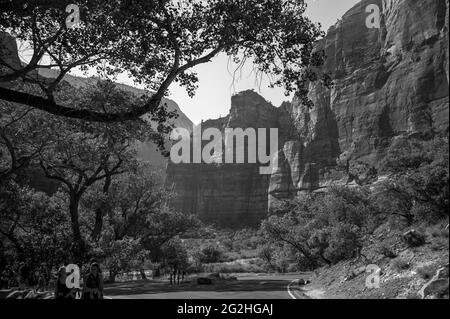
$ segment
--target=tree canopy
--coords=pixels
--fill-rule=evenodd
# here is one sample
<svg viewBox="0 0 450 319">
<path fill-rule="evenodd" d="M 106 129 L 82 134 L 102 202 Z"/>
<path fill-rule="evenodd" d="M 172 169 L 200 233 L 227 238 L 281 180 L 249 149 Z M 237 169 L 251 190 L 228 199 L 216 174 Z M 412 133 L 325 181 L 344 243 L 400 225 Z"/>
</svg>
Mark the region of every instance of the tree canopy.
<svg viewBox="0 0 450 319">
<path fill-rule="evenodd" d="M 67 28 L 65 21 L 68 14 L 65 9 L 71 1 L 48 2 L 43 0 L 11 1 L 3 7 L 0 16 L 0 31 L 6 32 L 22 42 L 29 43 L 32 51 L 29 63 L 15 66 L 8 59 L 0 58 L 1 73 L 0 83 L 21 80 L 36 84 L 42 91 L 35 94 L 0 86 L 0 96 L 3 100 L 24 104 L 56 115 L 98 122 L 114 122 L 135 119 L 147 113 L 162 117 L 166 115 L 161 101 L 172 83 L 177 82 L 186 88 L 190 95 L 194 95 L 198 78 L 193 68 L 200 64 L 207 63 L 222 51 L 239 63 L 252 60 L 257 71 L 273 77 L 273 86 L 284 87 L 287 93 L 295 92 L 306 103 L 311 103 L 307 98 L 309 81 L 323 80 L 327 85 L 329 78 L 317 70 L 323 61 L 323 53 L 314 51 L 313 43 L 322 35 L 320 27 L 304 16 L 306 5 L 304 0 L 184 0 L 79 0 L 80 20 L 78 26 Z M 75 68 L 95 69 L 101 78 L 110 78 L 125 71 L 137 82 L 146 86 L 154 94 L 141 103 L 126 105 L 117 110 L 95 110 L 89 104 L 77 107 L 58 102 L 54 96 L 65 75 Z M 51 68 L 59 71 L 59 75 L 51 79 L 39 77 L 37 71 L 43 68 Z"/>
</svg>

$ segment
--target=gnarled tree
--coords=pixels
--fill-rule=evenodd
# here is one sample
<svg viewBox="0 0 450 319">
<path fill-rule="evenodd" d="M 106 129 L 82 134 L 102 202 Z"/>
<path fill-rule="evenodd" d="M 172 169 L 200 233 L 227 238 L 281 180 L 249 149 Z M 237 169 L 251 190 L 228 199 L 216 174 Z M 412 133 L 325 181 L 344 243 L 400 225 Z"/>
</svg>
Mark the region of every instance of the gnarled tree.
<svg viewBox="0 0 450 319">
<path fill-rule="evenodd" d="M 16 80 L 28 81 L 39 86 L 42 94 L 33 94 L 0 86 L 0 99 L 23 104 L 60 116 L 99 122 L 115 122 L 138 118 L 145 114 L 151 114 L 156 119 L 163 119 L 165 114 L 161 101 L 173 82 L 178 82 L 185 87 L 190 95 L 194 95 L 198 79 L 193 67 L 209 62 L 220 53 L 224 52 L 238 62 L 252 59 L 257 71 L 274 77 L 272 85 L 284 87 L 288 93 L 294 92 L 308 104 L 312 103 L 307 99 L 308 82 L 321 80 L 329 85 L 329 78 L 317 69 L 323 62 L 323 52 L 314 52 L 313 44 L 322 34 L 319 26 L 312 23 L 305 15 L 306 5 L 304 0 L 212 0 L 208 1 L 198 0 L 79 0 L 80 22 L 77 27 L 66 28 L 66 7 L 71 1 L 64 0 L 50 3 L 44 0 L 10 1 L 4 7 L 0 16 L 0 30 L 8 33 L 31 47 L 30 60 L 26 65 L 17 66 L 2 58 L 0 64 L 5 71 L 0 75 L 0 82 L 10 82 Z M 65 75 L 75 68 L 96 69 L 101 76 L 110 77 L 124 71 L 155 93 L 144 102 L 137 105 L 125 104 L 120 110 L 106 111 L 93 109 L 88 105 L 76 107 L 57 102 L 54 95 Z M 56 68 L 60 73 L 55 79 L 43 79 L 37 75 L 40 68 Z"/>
</svg>

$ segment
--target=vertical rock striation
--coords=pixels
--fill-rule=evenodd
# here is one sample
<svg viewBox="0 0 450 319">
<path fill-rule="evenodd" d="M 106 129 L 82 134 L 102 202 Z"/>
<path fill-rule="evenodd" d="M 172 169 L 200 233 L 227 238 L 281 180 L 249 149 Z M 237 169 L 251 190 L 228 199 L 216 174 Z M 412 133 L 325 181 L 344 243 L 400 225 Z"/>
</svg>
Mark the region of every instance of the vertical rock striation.
<svg viewBox="0 0 450 319">
<path fill-rule="evenodd" d="M 317 49 L 325 51 L 327 58 L 324 68 L 330 72 L 334 80 L 334 86 L 330 89 L 314 83 L 310 88 L 310 97 L 315 105 L 311 110 L 295 100 L 276 109 L 253 92 L 245 92 L 233 98 L 230 115 L 220 120 L 205 122 L 203 126 L 232 127 L 278 127 L 280 131 L 278 166 L 270 177 L 259 175 L 257 165 L 178 165 L 168 164 L 168 178 L 178 196 L 173 204 L 181 211 L 198 214 L 202 219 L 225 226 L 256 225 L 279 200 L 291 198 L 300 192 L 320 189 L 336 182 L 348 183 L 356 177 L 349 176 L 349 167 L 360 164 L 375 168 L 393 141 L 402 136 L 426 136 L 435 132 L 448 130 L 449 115 L 448 100 L 449 79 L 448 0 L 363 0 L 347 12 L 338 23 L 329 30 L 327 36 L 317 43 Z M 380 30 L 366 28 L 366 7 L 370 4 L 376 4 L 381 8 L 382 17 Z"/>
<path fill-rule="evenodd" d="M 228 227 L 256 226 L 267 214 L 268 187 L 271 175 L 259 175 L 260 164 L 191 164 L 187 163 L 175 164 L 169 161 L 166 181 L 168 186 L 173 188 L 176 194 L 171 204 L 175 208 L 188 214 L 198 214 L 203 221 Z M 247 91 L 233 96 L 230 114 L 224 118 L 202 122 L 201 127 L 202 131 L 211 128 L 218 128 L 223 134 L 226 128 L 276 128 L 280 127 L 279 118 L 280 110 L 273 106 L 253 91 Z"/>
<path fill-rule="evenodd" d="M 334 181 L 349 182 L 348 168 L 356 163 L 376 167 L 393 140 L 398 136 L 423 135 L 448 129 L 448 0 L 364 0 L 348 11 L 338 23 L 328 31 L 328 35 L 317 44 L 317 49 L 325 51 L 327 57 L 325 69 L 331 73 L 334 80 L 334 88 L 328 89 L 318 84 L 312 84 L 310 96 L 314 103 L 313 109 L 309 110 L 297 101 L 293 100 L 290 113 L 300 138 L 285 142 L 283 151 L 284 159 L 270 183 L 270 206 L 278 200 L 308 189 L 325 187 Z M 380 29 L 368 29 L 364 23 L 368 15 L 365 9 L 370 4 L 375 4 L 382 8 L 382 21 Z"/>
</svg>

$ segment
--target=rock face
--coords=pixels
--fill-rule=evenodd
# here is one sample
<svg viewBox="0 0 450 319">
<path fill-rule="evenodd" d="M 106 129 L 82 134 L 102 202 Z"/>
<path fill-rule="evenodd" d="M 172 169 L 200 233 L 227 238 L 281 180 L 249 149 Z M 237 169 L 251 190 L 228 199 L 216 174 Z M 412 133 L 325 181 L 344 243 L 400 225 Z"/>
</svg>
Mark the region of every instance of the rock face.
<svg viewBox="0 0 450 319">
<path fill-rule="evenodd" d="M 267 215 L 267 209 L 268 187 L 271 175 L 259 175 L 260 164 L 191 164 L 187 163 L 175 164 L 169 161 L 167 172 L 167 185 L 173 188 L 176 194 L 172 202 L 173 207 L 183 212 L 191 214 L 198 214 L 202 220 L 228 227 L 237 227 L 255 225 Z M 224 118 L 207 121 L 201 124 L 202 131 L 211 128 L 216 128 L 223 132 L 228 128 L 275 128 L 282 127 L 279 121 L 283 113 L 281 109 L 277 109 L 253 91 L 247 91 L 233 97 L 230 114 Z"/>
<path fill-rule="evenodd" d="M 317 48 L 325 51 L 327 58 L 325 66 L 334 80 L 334 87 L 329 89 L 317 84 L 311 85 L 311 98 L 315 105 L 311 111 L 294 99 L 291 111 L 300 139 L 285 143 L 286 162 L 280 168 L 289 167 L 292 179 L 280 181 L 280 176 L 288 175 L 286 171 L 279 172 L 271 181 L 271 201 L 294 194 L 286 189 L 297 192 L 309 187 L 320 188 L 338 180 L 348 181 L 348 167 L 359 163 L 375 167 L 385 154 L 386 149 L 397 137 L 446 130 L 448 126 L 448 87 L 448 0 L 364 0 L 348 11 L 338 23 L 328 31 L 328 35 L 317 44 Z M 381 29 L 366 28 L 366 9 L 369 4 L 377 4 L 381 10 Z M 292 160 L 292 153 L 301 159 Z M 305 182 L 305 178 L 312 181 L 312 186 Z M 304 148 L 298 151 L 300 143 Z"/>
<path fill-rule="evenodd" d="M 449 114 L 448 101 L 449 77 L 448 16 L 449 0 L 363 0 L 346 13 L 340 21 L 328 31 L 327 36 L 317 43 L 317 49 L 323 49 L 327 57 L 325 69 L 330 72 L 334 80 L 334 86 L 330 89 L 317 84 L 311 84 L 310 96 L 315 106 L 310 110 L 295 100 L 278 108 L 273 107 L 252 92 L 245 92 L 233 98 L 230 115 L 225 118 L 204 123 L 204 127 L 213 126 L 222 129 L 226 127 L 276 127 L 280 129 L 278 165 L 270 178 L 259 174 L 256 165 L 242 164 L 217 166 L 204 164 L 190 165 L 168 165 L 168 180 L 178 195 L 172 204 L 183 212 L 198 214 L 202 219 L 225 226 L 238 226 L 255 225 L 282 199 L 291 198 L 301 192 L 324 188 L 334 182 L 349 183 L 354 177 L 349 176 L 349 167 L 356 166 L 373 167 L 376 173 L 377 164 L 384 156 L 387 148 L 398 138 L 448 130 Z M 381 10 L 381 29 L 370 29 L 366 27 L 366 9 L 369 4 L 376 4 Z"/>
</svg>

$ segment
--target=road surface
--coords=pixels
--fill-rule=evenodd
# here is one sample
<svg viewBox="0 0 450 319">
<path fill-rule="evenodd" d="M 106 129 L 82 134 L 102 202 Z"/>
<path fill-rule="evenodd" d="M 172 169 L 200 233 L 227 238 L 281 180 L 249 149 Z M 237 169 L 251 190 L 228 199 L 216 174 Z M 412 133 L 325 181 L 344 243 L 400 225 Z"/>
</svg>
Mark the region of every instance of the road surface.
<svg viewBox="0 0 450 319">
<path fill-rule="evenodd" d="M 310 279 L 310 274 L 304 274 L 300 275 L 239 275 L 237 281 L 229 281 L 217 283 L 210 285 L 198 285 L 191 283 L 187 283 L 180 286 L 170 286 L 167 281 L 141 281 L 122 283 L 118 283 L 106 286 L 104 292 L 106 297 L 113 299 L 305 299 L 306 297 L 302 294 L 297 282 L 299 278 Z"/>
</svg>

